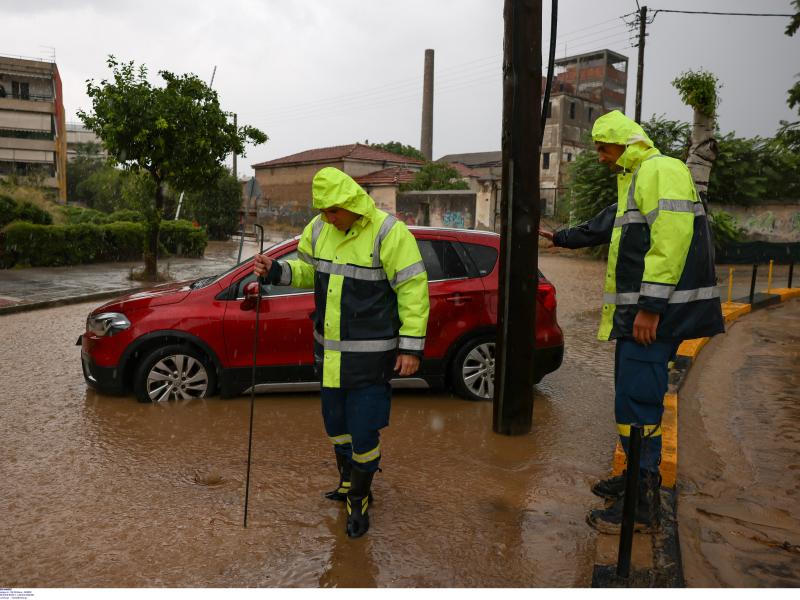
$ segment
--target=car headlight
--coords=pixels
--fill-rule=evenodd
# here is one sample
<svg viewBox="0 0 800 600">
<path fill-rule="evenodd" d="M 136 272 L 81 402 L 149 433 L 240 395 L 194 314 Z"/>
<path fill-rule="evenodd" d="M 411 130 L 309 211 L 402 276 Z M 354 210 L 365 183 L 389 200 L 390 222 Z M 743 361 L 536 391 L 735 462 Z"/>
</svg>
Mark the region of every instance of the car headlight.
<svg viewBox="0 0 800 600">
<path fill-rule="evenodd" d="M 100 337 L 113 334 L 119 331 L 124 330 L 130 327 L 130 322 L 124 314 L 120 313 L 113 313 L 102 313 L 91 315 L 87 318 L 86 329 L 95 335 Z"/>
</svg>

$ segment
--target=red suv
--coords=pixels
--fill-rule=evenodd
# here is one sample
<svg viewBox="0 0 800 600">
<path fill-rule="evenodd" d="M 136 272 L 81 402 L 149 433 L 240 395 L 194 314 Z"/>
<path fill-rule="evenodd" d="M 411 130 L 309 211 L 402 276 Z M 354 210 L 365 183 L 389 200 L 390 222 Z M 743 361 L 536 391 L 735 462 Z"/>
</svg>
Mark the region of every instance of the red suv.
<svg viewBox="0 0 800 600">
<path fill-rule="evenodd" d="M 132 389 L 140 402 L 207 397 L 218 390 L 223 398 L 239 395 L 251 388 L 255 307 L 252 261 L 248 260 L 220 275 L 182 283 L 168 284 L 115 299 L 93 311 L 87 319 L 86 332 L 79 340 L 84 377 L 89 385 L 105 393 L 124 394 Z M 411 227 L 426 266 L 429 280 L 430 310 L 424 361 L 415 377 L 392 380 L 395 387 L 450 387 L 461 396 L 475 400 L 492 398 L 495 360 L 495 335 L 498 306 L 498 234 L 468 230 Z M 260 308 L 256 391 L 306 391 L 320 387 L 313 363 L 312 313 L 314 309 L 313 290 L 265 285 Z M 556 289 L 539 273 L 536 319 L 536 381 L 559 367 L 563 356 L 563 335 L 556 319 Z M 299 237 L 279 243 L 265 251 L 268 256 L 279 259 L 294 258 Z"/>
</svg>

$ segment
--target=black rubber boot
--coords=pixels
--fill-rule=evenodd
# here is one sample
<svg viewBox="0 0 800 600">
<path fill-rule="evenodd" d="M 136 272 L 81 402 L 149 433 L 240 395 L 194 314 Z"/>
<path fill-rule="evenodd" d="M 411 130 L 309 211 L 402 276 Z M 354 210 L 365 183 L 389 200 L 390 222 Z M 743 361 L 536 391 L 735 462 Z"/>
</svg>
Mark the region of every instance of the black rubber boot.
<svg viewBox="0 0 800 600">
<path fill-rule="evenodd" d="M 661 478 L 658 473 L 645 472 L 640 475 L 638 499 L 634 519 L 634 531 L 642 533 L 655 533 L 660 529 L 661 513 L 661 507 L 660 488 Z M 587 523 L 594 528 L 603 533 L 612 534 L 620 534 L 622 520 L 624 497 L 615 499 L 610 507 L 603 509 L 592 509 L 587 516 Z"/>
<path fill-rule="evenodd" d="M 347 495 L 346 506 L 348 515 L 347 519 L 346 530 L 347 535 L 352 538 L 357 538 L 365 534 L 369 528 L 368 508 L 370 499 L 370 489 L 374 473 L 361 470 L 357 466 L 353 466 L 351 474 L 351 487 Z"/>
<path fill-rule="evenodd" d="M 625 487 L 625 479 L 626 471 L 623 471 L 621 475 L 608 478 L 595 483 L 591 488 L 592 493 L 602 498 L 613 500 L 620 498 L 624 495 Z"/>
<path fill-rule="evenodd" d="M 345 502 L 347 494 L 351 486 L 351 463 L 349 458 L 339 453 L 335 453 L 337 465 L 340 477 L 339 484 L 337 488 L 324 494 L 329 500 Z"/>
</svg>

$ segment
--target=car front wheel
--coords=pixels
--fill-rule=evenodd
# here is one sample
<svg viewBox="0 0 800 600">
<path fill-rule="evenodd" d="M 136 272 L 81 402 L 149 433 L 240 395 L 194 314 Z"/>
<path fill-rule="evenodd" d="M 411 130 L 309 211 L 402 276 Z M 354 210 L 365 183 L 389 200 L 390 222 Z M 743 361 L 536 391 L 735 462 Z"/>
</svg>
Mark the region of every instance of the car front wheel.
<svg viewBox="0 0 800 600">
<path fill-rule="evenodd" d="M 459 350 L 452 365 L 451 378 L 456 393 L 469 400 L 491 400 L 494 395 L 495 357 L 495 336 L 487 335 L 475 338 L 469 341 Z"/>
<path fill-rule="evenodd" d="M 181 345 L 169 345 L 155 350 L 145 357 L 138 367 L 134 376 L 134 391 L 138 401 L 146 403 L 151 402 L 162 402 L 172 400 L 187 400 L 203 398 L 212 394 L 216 385 L 215 373 L 204 356 L 192 347 Z"/>
</svg>

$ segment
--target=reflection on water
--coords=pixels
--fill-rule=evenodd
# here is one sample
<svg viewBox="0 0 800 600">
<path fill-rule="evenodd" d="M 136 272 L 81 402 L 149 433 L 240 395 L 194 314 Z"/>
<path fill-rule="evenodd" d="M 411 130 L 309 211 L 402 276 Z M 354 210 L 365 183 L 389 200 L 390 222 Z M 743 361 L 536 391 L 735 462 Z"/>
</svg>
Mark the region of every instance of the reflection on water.
<svg viewBox="0 0 800 600">
<path fill-rule="evenodd" d="M 607 471 L 614 435 L 610 388 L 605 382 L 613 359 L 605 348 L 594 354 L 583 342 L 593 336 L 594 287 L 603 270 L 597 262 L 557 262 L 542 268 L 559 289 L 560 318 L 568 340 L 565 366 L 537 386 L 532 434 L 507 438 L 492 433 L 492 404 L 468 402 L 444 393 L 398 392 L 394 398 L 391 425 L 382 434 L 383 471 L 375 477 L 370 533 L 355 541 L 345 537 L 343 505 L 322 497 L 337 481 L 332 451 L 322 426 L 318 398 L 312 394 L 256 397 L 248 529 L 242 528 L 249 413 L 248 397 L 143 405 L 131 397 L 111 398 L 85 389 L 74 341 L 93 303 L 0 317 L 4 338 L 19 340 L 24 353 L 0 347 L 0 375 L 4 384 L 0 406 L 0 434 L 4 440 L 0 492 L 1 585 L 14 587 L 287 586 L 558 586 L 589 585 L 595 537 L 583 520 L 586 508 L 597 505 L 587 486 Z"/>
</svg>

